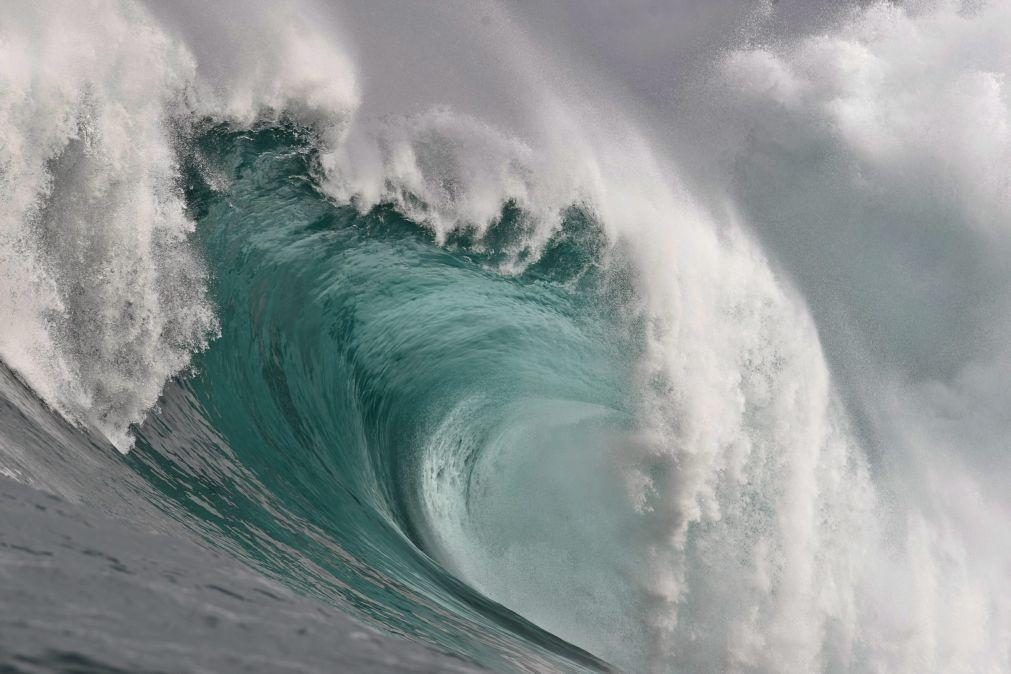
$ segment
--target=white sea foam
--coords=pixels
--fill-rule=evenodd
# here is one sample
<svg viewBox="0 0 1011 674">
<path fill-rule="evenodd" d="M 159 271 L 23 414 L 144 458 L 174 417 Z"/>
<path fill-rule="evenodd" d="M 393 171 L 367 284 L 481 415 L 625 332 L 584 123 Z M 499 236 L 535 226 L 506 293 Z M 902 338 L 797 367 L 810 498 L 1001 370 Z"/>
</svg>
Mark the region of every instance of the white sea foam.
<svg viewBox="0 0 1011 674">
<path fill-rule="evenodd" d="M 0 330 L 0 354 L 41 396 L 71 419 L 95 427 L 123 450 L 131 444 L 127 424 L 139 421 L 155 401 L 166 378 L 186 366 L 191 350 L 200 347 L 213 327 L 213 313 L 204 298 L 204 270 L 185 242 L 192 228 L 175 187 L 176 169 L 165 108 L 192 76 L 193 60 L 134 7 L 108 2 L 80 3 L 12 2 L 2 9 L 0 124 L 3 130 L 2 256 L 4 275 L 4 313 L 9 317 Z"/>
<path fill-rule="evenodd" d="M 206 297 L 206 270 L 188 242 L 194 226 L 184 213 L 174 144 L 179 124 L 200 115 L 242 123 L 286 111 L 315 121 L 325 115 L 328 132 L 336 134 L 354 102 L 354 80 L 346 60 L 291 10 L 250 11 L 249 25 L 240 25 L 229 44 L 224 28 L 213 43 L 233 60 L 217 60 L 181 38 L 174 27 L 162 25 L 139 4 L 109 0 L 53 2 L 9 2 L 0 11 L 0 191 L 3 206 L 0 246 L 5 291 L 0 306 L 8 319 L 0 329 L 0 354 L 48 403 L 71 420 L 94 428 L 125 452 L 133 442 L 128 426 L 139 422 L 155 402 L 167 378 L 186 368 L 192 352 L 203 347 L 216 328 L 214 313 Z M 255 54 L 241 46 L 239 38 L 259 43 Z"/>
<path fill-rule="evenodd" d="M 390 200 L 443 237 L 459 226 L 487 230 L 508 201 L 521 206 L 530 221 L 526 249 L 539 251 L 571 204 L 586 206 L 635 267 L 639 313 L 651 327 L 636 373 L 639 436 L 607 448 L 609 479 L 627 489 L 628 560 L 615 582 L 633 594 L 617 622 L 611 606 L 584 609 L 562 568 L 544 564 L 549 592 L 515 589 L 549 552 L 516 539 L 506 555 L 487 555 L 459 511 L 433 500 L 431 522 L 451 565 L 475 586 L 568 639 L 630 668 L 744 671 L 1007 671 L 1009 664 L 1006 414 L 1011 359 L 1001 337 L 1011 322 L 1007 260 L 1010 139 L 1007 86 L 1011 17 L 1004 2 L 969 8 L 950 2 L 865 6 L 810 30 L 756 41 L 780 10 L 764 3 L 745 26 L 710 25 L 717 48 L 687 61 L 719 80 L 689 106 L 639 95 L 651 82 L 623 82 L 623 68 L 596 67 L 577 35 L 553 44 L 539 38 L 536 11 L 481 2 L 420 7 L 378 2 L 330 9 L 322 3 L 131 3 L 97 0 L 89 2 L 9 2 L 0 13 L 0 98 L 3 284 L 0 355 L 54 407 L 127 449 L 130 423 L 141 421 L 163 384 L 216 329 L 201 264 L 187 241 L 191 229 L 176 186 L 173 125 L 199 115 L 245 124 L 287 111 L 319 129 L 326 190 L 363 208 Z M 664 71 L 663 41 L 637 44 L 635 27 L 655 24 L 649 11 L 633 8 L 617 32 L 650 74 Z M 681 121 L 673 112 L 692 111 L 683 124 L 698 136 L 675 151 L 656 140 Z M 950 290 L 951 313 L 933 312 L 929 293 Z M 588 31 L 589 39 L 614 32 L 611 24 Z"/>
</svg>

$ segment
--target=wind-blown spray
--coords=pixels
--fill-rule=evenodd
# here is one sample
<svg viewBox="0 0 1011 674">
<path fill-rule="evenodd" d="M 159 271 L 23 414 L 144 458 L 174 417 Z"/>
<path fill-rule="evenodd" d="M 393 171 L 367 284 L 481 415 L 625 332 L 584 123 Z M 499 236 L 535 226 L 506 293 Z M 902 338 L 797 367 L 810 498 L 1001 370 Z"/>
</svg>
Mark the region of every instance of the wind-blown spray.
<svg viewBox="0 0 1011 674">
<path fill-rule="evenodd" d="M 568 30 L 547 31 L 577 10 L 482 2 L 419 6 L 388 3 L 155 2 L 14 2 L 0 12 L 0 184 L 5 325 L 0 328 L 0 356 L 58 415 L 123 451 L 148 494 L 209 538 L 302 591 L 339 603 L 391 628 L 494 667 L 603 667 L 583 650 L 630 671 L 1000 671 L 1008 667 L 1006 443 L 1009 355 L 1001 336 L 1011 317 L 1008 231 L 1011 123 L 1006 86 L 1011 16 L 1003 3 L 872 4 L 829 9 L 759 3 L 740 13 L 731 1 L 696 10 L 692 39 L 668 37 L 691 3 L 628 8 L 618 25 L 605 4 L 581 5 Z M 0 454 L 3 472 L 58 491 L 71 482 L 22 450 Z"/>
</svg>

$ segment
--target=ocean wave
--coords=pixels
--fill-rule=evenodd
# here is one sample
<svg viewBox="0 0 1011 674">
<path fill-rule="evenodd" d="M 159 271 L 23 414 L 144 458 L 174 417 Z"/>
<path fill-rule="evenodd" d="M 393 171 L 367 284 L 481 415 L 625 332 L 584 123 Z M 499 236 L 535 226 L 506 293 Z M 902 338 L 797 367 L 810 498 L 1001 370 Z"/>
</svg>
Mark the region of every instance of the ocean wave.
<svg viewBox="0 0 1011 674">
<path fill-rule="evenodd" d="M 999 671 L 1008 664 L 1003 479 L 1007 353 L 999 334 L 1011 313 L 1006 265 L 1008 193 L 1007 9 L 1001 4 L 859 5 L 813 17 L 787 2 L 732 17 L 714 3 L 705 34 L 679 52 L 691 76 L 666 74 L 661 26 L 684 10 L 630 11 L 620 31 L 605 5 L 582 9 L 583 30 L 544 39 L 559 10 L 483 3 L 422 8 L 391 4 L 132 2 L 14 2 L 0 12 L 0 184 L 3 285 L 0 359 L 53 413 L 45 414 L 13 382 L 3 393 L 24 420 L 6 428 L 0 458 L 3 475 L 103 509 L 173 522 L 298 592 L 335 604 L 381 626 L 491 668 L 709 671 Z M 641 51 L 613 54 L 619 35 L 639 36 Z M 580 56 L 595 48 L 614 57 L 605 67 Z"/>
</svg>

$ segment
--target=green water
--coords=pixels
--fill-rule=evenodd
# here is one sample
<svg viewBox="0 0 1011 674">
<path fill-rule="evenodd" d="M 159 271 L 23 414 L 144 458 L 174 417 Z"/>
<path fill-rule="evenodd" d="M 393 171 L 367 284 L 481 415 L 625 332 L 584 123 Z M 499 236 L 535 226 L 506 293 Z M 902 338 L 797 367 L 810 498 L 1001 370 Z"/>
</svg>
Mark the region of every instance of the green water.
<svg viewBox="0 0 1011 674">
<path fill-rule="evenodd" d="M 606 668 L 604 664 L 479 593 L 457 572 L 460 550 L 438 544 L 446 530 L 460 527 L 480 504 L 488 477 L 474 468 L 515 450 L 518 464 L 502 479 L 551 491 L 552 480 L 564 480 L 564 453 L 533 441 L 592 416 L 590 437 L 628 424 L 623 402 L 638 328 L 628 320 L 632 281 L 619 265 L 601 266 L 604 244 L 591 218 L 574 209 L 546 251 L 519 273 L 501 271 L 523 230 L 523 215 L 508 207 L 491 236 L 479 240 L 465 232 L 440 247 L 426 229 L 383 207 L 366 214 L 330 202 L 316 189 L 312 145 L 295 129 L 268 129 L 242 134 L 215 127 L 188 150 L 186 193 L 211 269 L 222 334 L 195 362 L 193 375 L 168 388 L 161 410 L 139 430 L 137 448 L 128 459 L 165 497 L 165 506 L 211 541 L 247 557 L 299 591 L 345 605 L 397 632 L 407 634 L 490 667 Z M 510 523 L 501 521 L 486 532 L 502 550 L 510 547 Z M 498 507 L 493 516 L 505 519 L 523 514 Z"/>
</svg>

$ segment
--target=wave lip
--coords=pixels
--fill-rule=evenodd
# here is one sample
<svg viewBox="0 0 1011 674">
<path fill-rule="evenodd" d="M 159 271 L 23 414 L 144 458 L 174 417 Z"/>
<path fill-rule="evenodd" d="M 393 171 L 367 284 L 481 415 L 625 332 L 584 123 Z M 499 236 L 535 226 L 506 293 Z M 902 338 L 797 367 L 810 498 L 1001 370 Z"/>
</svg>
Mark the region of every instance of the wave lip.
<svg viewBox="0 0 1011 674">
<path fill-rule="evenodd" d="M 905 8 L 878 3 L 810 14 L 785 1 L 727 20 L 717 3 L 698 18 L 714 28 L 676 76 L 660 75 L 670 51 L 648 40 L 681 5 L 594 25 L 608 10 L 587 7 L 577 31 L 543 32 L 564 10 L 482 3 L 476 8 L 313 2 L 230 4 L 12 0 L 0 20 L 0 275 L 11 292 L 1 294 L 0 357 L 10 370 L 0 472 L 85 505 L 210 543 L 284 586 L 481 665 L 499 669 L 607 669 L 604 658 L 628 670 L 1007 670 L 1006 538 L 1005 457 L 1008 348 L 998 336 L 1008 320 L 1007 230 L 1007 8 L 1001 3 L 928 2 Z M 636 37 L 635 55 L 612 45 Z"/>
</svg>

